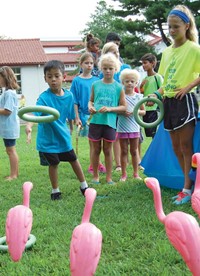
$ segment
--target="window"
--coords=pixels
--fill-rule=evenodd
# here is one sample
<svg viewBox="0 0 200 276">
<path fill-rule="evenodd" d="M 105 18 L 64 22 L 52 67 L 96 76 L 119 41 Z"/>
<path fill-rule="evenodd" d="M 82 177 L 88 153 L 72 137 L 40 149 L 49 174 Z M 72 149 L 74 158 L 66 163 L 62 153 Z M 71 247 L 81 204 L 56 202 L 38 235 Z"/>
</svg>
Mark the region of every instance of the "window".
<svg viewBox="0 0 200 276">
<path fill-rule="evenodd" d="M 11 69 L 14 71 L 14 72 L 17 79 L 17 82 L 20 87 L 20 88 L 17 92 L 17 94 L 22 94 L 21 87 L 21 69 L 18 67 L 14 68 Z"/>
</svg>

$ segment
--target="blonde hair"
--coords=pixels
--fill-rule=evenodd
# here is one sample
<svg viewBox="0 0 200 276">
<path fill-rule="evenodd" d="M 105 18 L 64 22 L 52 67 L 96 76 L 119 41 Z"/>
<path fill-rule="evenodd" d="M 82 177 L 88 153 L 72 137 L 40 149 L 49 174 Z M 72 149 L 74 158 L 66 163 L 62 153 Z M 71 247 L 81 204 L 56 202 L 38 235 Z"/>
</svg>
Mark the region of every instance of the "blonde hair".
<svg viewBox="0 0 200 276">
<path fill-rule="evenodd" d="M 0 68 L 0 74 L 3 78 L 5 82 L 6 87 L 4 88 L 8 89 L 17 90 L 20 88 L 17 82 L 17 79 L 15 75 L 13 70 L 8 66 L 4 66 Z"/>
<path fill-rule="evenodd" d="M 119 52 L 119 49 L 117 45 L 113 42 L 109 42 L 105 44 L 102 49 L 102 54 L 105 54 L 113 51 L 114 50 L 118 52 Z"/>
<path fill-rule="evenodd" d="M 187 39 L 196 43 L 198 43 L 198 33 L 194 17 L 192 13 L 189 8 L 183 5 L 179 5 L 175 6 L 172 10 L 172 11 L 174 10 L 178 10 L 186 14 L 190 21 L 189 23 L 185 23 L 185 24 L 189 24 L 189 27 L 186 32 L 186 37 Z M 170 18 L 172 16 L 177 16 L 175 15 L 171 15 L 169 14 Z"/>
<path fill-rule="evenodd" d="M 124 79 L 125 80 L 127 76 L 131 76 L 137 83 L 140 79 L 140 75 L 138 71 L 134 69 L 131 69 L 127 68 L 123 70 L 120 75 L 120 80 L 123 84 Z"/>
<path fill-rule="evenodd" d="M 115 67 L 117 72 L 120 70 L 121 64 L 119 60 L 114 54 L 109 52 L 110 53 L 108 53 L 101 55 L 98 65 L 99 68 L 102 69 L 102 66 L 103 62 L 111 62 L 113 63 Z"/>
</svg>

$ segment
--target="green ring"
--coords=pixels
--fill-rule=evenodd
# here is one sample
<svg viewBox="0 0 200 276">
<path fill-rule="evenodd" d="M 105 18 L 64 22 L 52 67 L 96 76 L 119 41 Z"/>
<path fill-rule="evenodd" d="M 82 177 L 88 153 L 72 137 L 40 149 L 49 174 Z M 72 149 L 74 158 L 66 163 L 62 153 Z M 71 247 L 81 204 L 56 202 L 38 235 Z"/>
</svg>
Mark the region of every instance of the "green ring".
<svg viewBox="0 0 200 276">
<path fill-rule="evenodd" d="M 18 116 L 23 120 L 30 122 L 41 123 L 48 123 L 52 122 L 56 120 L 60 117 L 60 115 L 59 111 L 54 108 L 46 106 L 41 106 L 37 105 L 35 106 L 29 106 L 21 108 L 18 112 Z M 42 112 L 46 114 L 50 114 L 51 115 L 43 116 L 37 116 L 25 114 L 30 112 Z"/>
<path fill-rule="evenodd" d="M 164 115 L 164 109 L 162 101 L 159 100 L 159 99 L 152 97 L 144 97 L 135 105 L 134 110 L 134 117 L 136 121 L 141 127 L 148 128 L 156 127 L 163 119 Z M 157 104 L 160 110 L 160 113 L 158 117 L 154 122 L 150 123 L 148 123 L 144 122 L 138 114 L 138 111 L 141 105 L 146 102 L 153 102 Z"/>
<path fill-rule="evenodd" d="M 27 242 L 25 246 L 25 249 L 27 249 L 33 246 L 33 243 L 34 245 L 36 241 L 36 237 L 34 235 L 30 234 Z M 7 250 L 8 252 L 8 245 L 4 243 L 6 243 L 6 236 L 2 237 L 0 239 L 0 251 L 6 252 Z"/>
</svg>

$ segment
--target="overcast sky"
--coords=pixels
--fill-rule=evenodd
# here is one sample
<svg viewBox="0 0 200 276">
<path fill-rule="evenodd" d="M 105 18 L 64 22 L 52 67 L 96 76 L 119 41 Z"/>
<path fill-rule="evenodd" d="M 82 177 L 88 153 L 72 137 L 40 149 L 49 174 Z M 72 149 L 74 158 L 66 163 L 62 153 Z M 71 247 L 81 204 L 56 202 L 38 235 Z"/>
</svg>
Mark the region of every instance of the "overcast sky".
<svg viewBox="0 0 200 276">
<path fill-rule="evenodd" d="M 0 36 L 6 36 L 6 38 L 62 38 L 80 38 L 81 36 L 79 32 L 85 28 L 85 24 L 90 20 L 90 15 L 94 13 L 98 0 L 33 0 L 11 0 L 7 1 L 1 0 L 0 32 Z M 114 5 L 113 0 L 106 0 L 107 4 Z"/>
</svg>

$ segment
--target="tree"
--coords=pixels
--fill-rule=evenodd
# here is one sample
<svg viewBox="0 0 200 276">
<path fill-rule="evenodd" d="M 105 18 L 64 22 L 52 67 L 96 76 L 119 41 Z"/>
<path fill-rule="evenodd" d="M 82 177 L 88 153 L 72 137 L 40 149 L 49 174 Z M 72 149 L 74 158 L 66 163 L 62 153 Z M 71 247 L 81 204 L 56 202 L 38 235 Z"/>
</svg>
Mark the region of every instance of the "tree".
<svg viewBox="0 0 200 276">
<path fill-rule="evenodd" d="M 104 45 L 106 36 L 110 32 L 117 32 L 122 38 L 122 43 L 120 47 L 120 53 L 126 62 L 131 64 L 135 61 L 135 57 L 133 60 L 133 56 L 142 55 L 148 51 L 152 51 L 152 47 L 151 47 L 143 40 L 139 37 L 133 36 L 129 37 L 128 44 L 127 46 L 127 34 L 129 30 L 129 26 L 124 24 L 125 19 L 117 15 L 113 10 L 113 6 L 107 6 L 106 1 L 100 0 L 97 4 L 94 14 L 91 14 L 90 20 L 86 25 L 86 27 L 81 33 L 85 38 L 88 33 L 92 33 L 102 41 Z M 135 45 L 134 47 L 134 43 L 136 43 Z M 143 50 L 141 53 L 141 49 Z"/>
<path fill-rule="evenodd" d="M 90 21 L 86 24 L 86 28 L 82 31 L 80 33 L 85 36 L 83 37 L 85 38 L 88 33 L 92 33 L 92 34 L 100 39 L 104 44 L 107 33 L 112 31 L 116 29 L 114 22 L 118 18 L 112 14 L 112 12 L 113 6 L 109 6 L 107 7 L 106 1 L 100 0 L 97 4 L 97 6 L 94 13 L 90 15 Z"/>
<path fill-rule="evenodd" d="M 167 16 L 170 10 L 176 5 L 183 4 L 189 7 L 195 17 L 198 29 L 200 28 L 200 1 L 178 0 L 126 0 L 111 0 L 118 4 L 119 8 L 115 9 L 111 5 L 107 7 L 106 1 L 101 0 L 97 4 L 95 12 L 90 18 L 91 20 L 86 25 L 87 27 L 81 33 L 85 35 L 90 32 L 101 39 L 104 44 L 107 33 L 113 31 L 118 33 L 122 38 L 122 45 L 119 52 L 126 62 L 134 66 L 139 65 L 139 61 L 142 55 L 148 52 L 156 54 L 159 60 L 159 55 L 154 52 L 154 48 L 148 45 L 146 40 L 146 36 L 154 32 L 161 36 L 167 47 L 170 43 L 168 35 L 166 21 L 167 23 Z"/>
<path fill-rule="evenodd" d="M 111 12 L 115 14 L 114 15 L 123 19 L 121 22 L 121 28 L 127 30 L 128 34 L 123 38 L 125 42 L 125 47 L 123 55 L 130 56 L 130 43 L 136 49 L 140 46 L 139 44 L 145 40 L 145 35 L 155 32 L 159 33 L 162 39 L 166 46 L 170 45 L 170 41 L 166 31 L 167 27 L 166 23 L 168 14 L 173 7 L 179 4 L 184 4 L 190 8 L 196 20 L 197 28 L 200 29 L 200 1 L 176 0 L 165 1 L 159 0 L 111 0 L 114 2 L 118 2 L 120 8 Z M 141 43 L 141 52 L 147 46 L 143 47 Z M 137 55 L 137 51 L 135 51 L 136 55 L 135 56 L 138 61 Z M 137 35 L 138 39 L 132 39 Z M 118 24 L 115 24 L 116 28 L 119 27 Z"/>
</svg>

